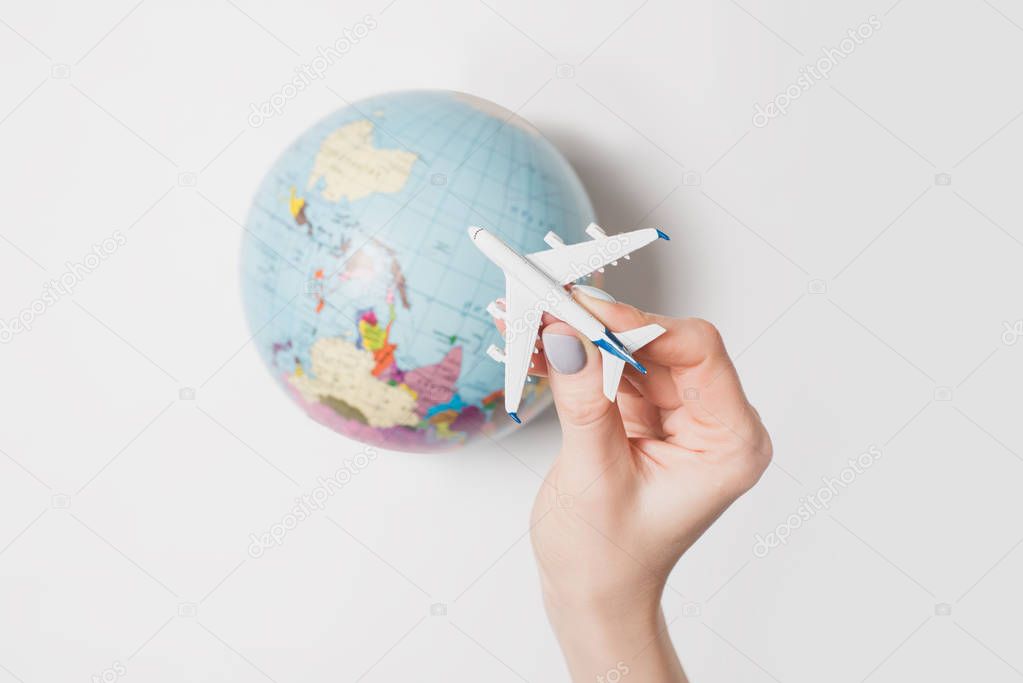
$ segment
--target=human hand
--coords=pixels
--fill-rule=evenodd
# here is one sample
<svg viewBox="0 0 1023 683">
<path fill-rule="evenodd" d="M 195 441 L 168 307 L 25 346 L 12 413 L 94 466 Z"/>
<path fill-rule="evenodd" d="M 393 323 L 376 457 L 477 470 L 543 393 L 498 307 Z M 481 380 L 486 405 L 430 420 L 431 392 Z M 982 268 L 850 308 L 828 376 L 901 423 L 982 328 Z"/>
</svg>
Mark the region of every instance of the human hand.
<svg viewBox="0 0 1023 683">
<path fill-rule="evenodd" d="M 549 616 L 565 652 L 574 681 L 594 681 L 624 666 L 641 681 L 682 681 L 686 680 L 667 636 L 659 602 L 669 574 L 680 557 L 733 501 L 755 484 L 771 459 L 772 444 L 756 410 L 749 404 L 717 330 L 704 320 L 668 318 L 583 294 L 580 287 L 573 289 L 576 299 L 614 332 L 658 323 L 667 331 L 634 354 L 649 371 L 644 376 L 627 367 L 615 404 L 602 394 L 601 362 L 597 348 L 564 322 L 551 321 L 542 328 L 543 358 L 538 355 L 534 374 L 548 375 L 562 430 L 562 448 L 533 506 L 531 535 Z"/>
</svg>

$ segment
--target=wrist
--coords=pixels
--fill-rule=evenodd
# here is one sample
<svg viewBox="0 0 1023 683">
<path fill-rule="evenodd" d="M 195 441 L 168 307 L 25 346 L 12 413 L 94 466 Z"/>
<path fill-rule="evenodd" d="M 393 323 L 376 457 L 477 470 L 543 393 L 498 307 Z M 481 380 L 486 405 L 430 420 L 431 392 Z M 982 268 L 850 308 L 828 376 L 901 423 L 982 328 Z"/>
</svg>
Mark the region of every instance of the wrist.
<svg viewBox="0 0 1023 683">
<path fill-rule="evenodd" d="M 553 630 L 565 649 L 580 653 L 587 652 L 604 653 L 606 658 L 630 660 L 635 656 L 638 650 L 657 636 L 664 622 L 661 608 L 638 608 L 630 613 L 610 613 L 605 610 L 595 609 L 580 611 L 572 611 L 552 606 L 548 601 L 547 611 Z"/>
<path fill-rule="evenodd" d="M 592 591 L 579 586 L 554 590 L 545 585 L 543 595 L 545 609 L 556 632 L 563 629 L 582 628 L 592 631 L 604 631 L 611 632 L 624 630 L 637 631 L 648 630 L 655 625 L 661 612 L 660 604 L 663 588 L 659 583 L 636 586 L 630 591 L 614 590 Z"/>
<path fill-rule="evenodd" d="M 575 683 L 613 681 L 634 673 L 636 680 L 672 683 L 686 680 L 674 650 L 660 606 L 637 605 L 631 610 L 621 610 L 595 606 L 575 610 L 546 598 L 545 602 L 551 623 L 566 658 L 572 679 Z"/>
</svg>

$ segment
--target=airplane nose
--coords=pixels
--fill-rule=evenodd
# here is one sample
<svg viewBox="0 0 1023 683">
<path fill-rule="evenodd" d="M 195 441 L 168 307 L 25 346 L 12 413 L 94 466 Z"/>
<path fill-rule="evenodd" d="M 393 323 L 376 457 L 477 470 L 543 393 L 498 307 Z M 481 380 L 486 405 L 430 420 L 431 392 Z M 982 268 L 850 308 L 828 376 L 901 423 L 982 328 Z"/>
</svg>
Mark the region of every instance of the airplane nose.
<svg viewBox="0 0 1023 683">
<path fill-rule="evenodd" d="M 467 231 L 471 239 L 475 240 L 479 233 L 484 229 L 476 226 L 469 226 Z"/>
</svg>

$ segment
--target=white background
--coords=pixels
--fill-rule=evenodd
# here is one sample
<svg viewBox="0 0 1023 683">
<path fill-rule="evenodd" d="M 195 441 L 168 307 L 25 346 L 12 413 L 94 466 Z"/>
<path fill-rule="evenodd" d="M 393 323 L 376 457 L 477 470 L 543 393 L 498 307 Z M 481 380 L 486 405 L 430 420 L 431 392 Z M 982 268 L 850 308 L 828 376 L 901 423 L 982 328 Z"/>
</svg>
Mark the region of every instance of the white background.
<svg viewBox="0 0 1023 683">
<path fill-rule="evenodd" d="M 239 301 L 237 259 L 243 221 L 256 184 L 284 146 L 314 121 L 349 101 L 387 90 L 422 87 L 466 90 L 517 111 L 564 149 L 586 183 L 608 231 L 656 225 L 674 237 L 613 274 L 609 288 L 619 297 L 669 314 L 703 316 L 718 324 L 775 442 L 775 465 L 680 562 L 664 601 L 671 632 L 693 679 L 707 681 L 1013 681 L 1023 679 L 1023 553 L 1021 349 L 1011 325 L 1023 317 L 1023 166 L 1023 9 L 1009 0 L 820 2 L 716 1 L 611 3 L 474 0 L 286 3 L 266 1 L 8 2 L 0 4 L 0 319 L 9 320 L 39 297 L 45 283 L 117 230 L 128 242 L 0 350 L 0 681 L 186 681 L 562 681 L 567 676 L 542 610 L 526 531 L 529 505 L 559 442 L 552 414 L 505 439 L 442 456 L 383 453 L 314 517 L 257 560 L 247 554 L 250 534 L 264 531 L 360 446 L 311 423 L 273 384 L 251 344 Z M 249 106 L 278 92 L 294 71 L 367 14 L 379 25 L 348 54 L 261 128 L 248 125 Z M 873 444 L 883 456 L 765 558 L 754 557 L 754 538 L 775 529 L 830 477 Z M 771 100 L 872 14 L 882 26 L 764 128 L 752 124 L 753 105 Z"/>
</svg>

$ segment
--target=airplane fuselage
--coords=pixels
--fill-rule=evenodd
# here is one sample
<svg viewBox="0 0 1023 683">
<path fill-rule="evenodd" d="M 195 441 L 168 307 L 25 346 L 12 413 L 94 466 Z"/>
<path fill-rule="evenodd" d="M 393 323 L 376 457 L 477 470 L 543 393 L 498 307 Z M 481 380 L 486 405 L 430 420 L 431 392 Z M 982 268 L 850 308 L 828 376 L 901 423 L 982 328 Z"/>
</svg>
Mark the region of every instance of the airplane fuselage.
<svg viewBox="0 0 1023 683">
<path fill-rule="evenodd" d="M 470 228 L 469 233 L 478 249 L 505 272 L 506 276 L 513 278 L 536 299 L 537 305 L 527 310 L 521 320 L 506 318 L 506 338 L 533 329 L 545 310 L 570 325 L 596 345 L 619 357 L 641 372 L 646 372 L 613 333 L 600 321 L 574 300 L 566 289 L 528 259 L 507 245 L 502 240 L 484 228 Z"/>
</svg>

